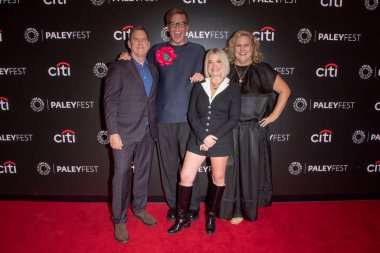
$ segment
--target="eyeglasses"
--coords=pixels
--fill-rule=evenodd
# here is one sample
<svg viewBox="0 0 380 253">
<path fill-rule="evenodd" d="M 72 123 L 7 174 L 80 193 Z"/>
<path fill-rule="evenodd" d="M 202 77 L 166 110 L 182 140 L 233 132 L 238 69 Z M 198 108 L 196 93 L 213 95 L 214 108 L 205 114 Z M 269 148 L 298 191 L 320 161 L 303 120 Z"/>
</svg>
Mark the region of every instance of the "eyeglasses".
<svg viewBox="0 0 380 253">
<path fill-rule="evenodd" d="M 176 22 L 172 22 L 174 21 L 170 22 L 169 21 L 169 26 L 172 28 L 174 28 L 178 26 L 180 28 L 184 28 L 187 24 L 187 22 L 186 21 Z"/>
</svg>

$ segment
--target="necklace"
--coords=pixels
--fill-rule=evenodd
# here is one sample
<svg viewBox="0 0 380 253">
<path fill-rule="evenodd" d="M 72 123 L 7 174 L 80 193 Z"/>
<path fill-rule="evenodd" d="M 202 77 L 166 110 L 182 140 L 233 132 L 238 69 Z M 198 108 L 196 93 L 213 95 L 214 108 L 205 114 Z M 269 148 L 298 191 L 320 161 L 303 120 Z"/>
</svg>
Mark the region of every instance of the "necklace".
<svg viewBox="0 0 380 253">
<path fill-rule="evenodd" d="M 211 87 L 213 90 L 217 90 L 221 83 L 222 83 L 223 79 L 221 81 L 217 82 L 212 82 L 211 78 L 210 81 Z"/>
<path fill-rule="evenodd" d="M 243 81 L 243 79 L 245 76 L 251 64 L 248 65 L 245 70 L 243 74 L 241 75 L 240 75 L 238 70 L 236 66 L 238 65 L 234 64 L 235 65 L 235 69 L 239 78 L 239 85 L 241 85 Z"/>
</svg>

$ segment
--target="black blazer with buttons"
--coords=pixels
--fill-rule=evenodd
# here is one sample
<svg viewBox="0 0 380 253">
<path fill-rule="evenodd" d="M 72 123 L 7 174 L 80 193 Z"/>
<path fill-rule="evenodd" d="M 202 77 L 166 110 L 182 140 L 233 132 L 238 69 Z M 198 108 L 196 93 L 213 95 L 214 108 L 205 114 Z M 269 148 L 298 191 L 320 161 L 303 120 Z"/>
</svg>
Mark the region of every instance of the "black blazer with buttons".
<svg viewBox="0 0 380 253">
<path fill-rule="evenodd" d="M 236 83 L 226 78 L 221 85 L 228 86 L 222 91 L 214 96 L 211 105 L 209 101 L 210 85 L 208 77 L 203 83 L 196 83 L 193 88 L 191 95 L 188 112 L 188 121 L 192 130 L 190 134 L 187 148 L 188 150 L 197 154 L 209 156 L 224 156 L 232 154 L 233 150 L 233 145 L 232 130 L 238 123 L 240 115 L 241 98 L 240 91 L 240 86 Z M 210 134 L 216 136 L 218 139 L 215 145 L 206 152 L 199 150 L 204 139 Z"/>
</svg>

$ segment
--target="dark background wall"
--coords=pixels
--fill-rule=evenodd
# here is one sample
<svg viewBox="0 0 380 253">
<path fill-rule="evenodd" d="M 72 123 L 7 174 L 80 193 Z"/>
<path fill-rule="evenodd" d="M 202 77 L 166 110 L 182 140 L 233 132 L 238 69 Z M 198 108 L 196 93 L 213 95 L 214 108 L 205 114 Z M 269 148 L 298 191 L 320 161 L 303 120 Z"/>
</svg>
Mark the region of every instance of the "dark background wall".
<svg viewBox="0 0 380 253">
<path fill-rule="evenodd" d="M 377 0 L 309 0 L 224 0 L 143 1 L 81 0 L 0 0 L 0 198 L 16 199 L 27 198 L 82 200 L 109 200 L 112 165 L 108 144 L 101 144 L 107 141 L 102 109 L 103 77 L 107 70 L 106 64 L 114 60 L 120 51 L 125 51 L 125 41 L 132 25 L 144 25 L 150 33 L 152 45 L 165 39 L 163 15 L 170 7 L 184 8 L 190 15 L 189 40 L 203 45 L 206 49 L 225 46 L 226 40 L 236 30 L 247 29 L 255 33 L 260 39 L 265 62 L 269 63 L 279 71 L 292 89 L 292 94 L 281 118 L 271 126 L 273 159 L 273 173 L 275 200 L 293 200 L 375 198 L 380 196 L 379 182 L 380 178 L 380 117 L 379 55 L 380 37 L 378 29 L 380 7 Z M 163 200 L 157 157 L 155 157 L 149 190 L 150 200 Z M 200 168 L 203 196 L 207 185 L 207 173 L 210 167 Z"/>
</svg>

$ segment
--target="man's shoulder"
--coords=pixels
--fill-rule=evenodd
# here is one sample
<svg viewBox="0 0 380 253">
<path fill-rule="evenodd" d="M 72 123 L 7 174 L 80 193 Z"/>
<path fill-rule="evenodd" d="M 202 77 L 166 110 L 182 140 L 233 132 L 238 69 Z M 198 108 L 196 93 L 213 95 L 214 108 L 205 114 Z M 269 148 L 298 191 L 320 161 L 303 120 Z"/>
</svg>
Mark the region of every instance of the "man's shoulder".
<svg viewBox="0 0 380 253">
<path fill-rule="evenodd" d="M 130 64 L 131 62 L 132 61 L 122 60 L 118 60 L 114 61 L 110 63 L 109 62 L 108 68 L 121 68 L 126 66 L 126 64 Z"/>
<path fill-rule="evenodd" d="M 195 50 L 204 51 L 205 51 L 205 49 L 201 44 L 190 42 L 188 42 L 188 47 L 194 48 Z"/>
</svg>

